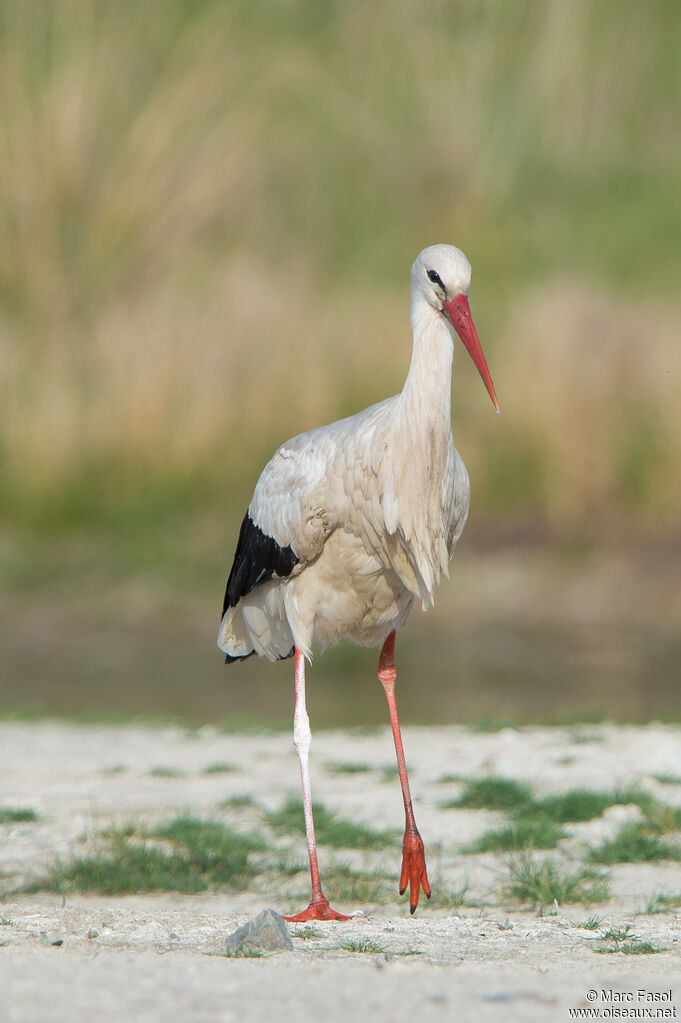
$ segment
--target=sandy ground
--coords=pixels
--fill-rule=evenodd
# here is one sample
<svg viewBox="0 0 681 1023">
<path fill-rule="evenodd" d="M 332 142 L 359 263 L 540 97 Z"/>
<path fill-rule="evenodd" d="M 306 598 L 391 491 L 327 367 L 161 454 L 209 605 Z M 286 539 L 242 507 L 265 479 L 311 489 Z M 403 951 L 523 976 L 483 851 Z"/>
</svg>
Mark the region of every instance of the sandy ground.
<svg viewBox="0 0 681 1023">
<path fill-rule="evenodd" d="M 314 937 L 304 937 L 293 927 L 294 951 L 257 959 L 229 959 L 220 955 L 226 935 L 268 905 L 287 913 L 307 902 L 304 875 L 288 880 L 281 890 L 266 890 L 260 877 L 249 892 L 180 896 L 176 894 L 125 897 L 32 895 L 10 896 L 0 908 L 0 983 L 3 1023 L 178 1020 L 197 1021 L 261 1020 L 295 1014 L 298 1020 L 365 1018 L 399 1020 L 567 1020 L 575 1007 L 630 1009 L 681 1010 L 681 913 L 647 914 L 642 910 L 652 894 L 681 892 L 681 864 L 670 862 L 612 867 L 612 898 L 603 906 L 529 907 L 514 906 L 503 893 L 504 858 L 464 855 L 462 848 L 501 817 L 484 811 L 444 810 L 438 805 L 461 790 L 457 782 L 441 783 L 442 775 L 475 776 L 492 772 L 530 781 L 539 794 L 581 785 L 600 789 L 636 783 L 665 802 L 681 805 L 681 785 L 656 780 L 681 774 L 681 728 L 664 726 L 618 727 L 601 725 L 476 733 L 455 727 L 404 729 L 417 819 L 428 850 L 433 896 L 412 919 L 399 896 L 386 905 L 338 905 L 357 916 L 347 924 L 316 925 Z M 40 820 L 0 826 L 0 873 L 6 889 L 41 877 L 50 864 L 95 847 L 100 833 L 113 823 L 152 822 L 182 811 L 216 816 L 225 798 L 248 794 L 263 808 L 276 808 L 297 785 L 297 764 L 289 735 L 229 735 L 210 729 L 87 727 L 45 721 L 37 724 L 0 724 L 1 806 L 33 808 Z M 388 829 L 401 826 L 400 789 L 382 776 L 394 757 L 388 731 L 365 734 L 321 732 L 313 740 L 313 795 L 342 814 Z M 639 811 L 634 806 L 612 807 L 601 819 L 573 826 L 560 854 L 575 865 L 586 844 L 599 841 Z M 603 928 L 627 925 L 641 938 L 666 949 L 654 955 L 594 954 Z M 333 856 L 367 869 L 378 865 L 399 871 L 399 850 L 370 853 L 321 851 L 321 871 Z M 465 885 L 470 906 L 438 905 L 438 896 Z M 382 948 L 380 953 L 356 953 L 341 948 L 349 942 L 371 941 Z M 371 769 L 360 774 L 338 774 L 333 764 L 362 762 Z M 238 768 L 228 773 L 205 773 L 206 767 L 226 761 Z M 253 828 L 262 817 L 245 810 L 238 825 Z M 602 918 L 601 931 L 579 926 L 593 913 Z M 304 858 L 304 843 L 288 837 L 285 846 Z"/>
</svg>

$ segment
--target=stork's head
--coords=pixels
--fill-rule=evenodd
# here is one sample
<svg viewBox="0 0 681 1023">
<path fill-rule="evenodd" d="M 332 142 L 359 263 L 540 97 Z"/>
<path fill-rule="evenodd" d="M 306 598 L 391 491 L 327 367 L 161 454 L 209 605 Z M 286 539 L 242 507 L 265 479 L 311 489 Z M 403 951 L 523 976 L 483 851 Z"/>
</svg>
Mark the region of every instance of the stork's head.
<svg viewBox="0 0 681 1023">
<path fill-rule="evenodd" d="M 480 374 L 497 411 L 499 407 L 489 369 L 473 323 L 468 297 L 471 279 L 471 265 L 462 251 L 452 245 L 437 244 L 422 250 L 413 264 L 411 273 L 412 309 L 417 302 L 425 302 L 440 313 L 456 332 L 471 356 Z"/>
</svg>

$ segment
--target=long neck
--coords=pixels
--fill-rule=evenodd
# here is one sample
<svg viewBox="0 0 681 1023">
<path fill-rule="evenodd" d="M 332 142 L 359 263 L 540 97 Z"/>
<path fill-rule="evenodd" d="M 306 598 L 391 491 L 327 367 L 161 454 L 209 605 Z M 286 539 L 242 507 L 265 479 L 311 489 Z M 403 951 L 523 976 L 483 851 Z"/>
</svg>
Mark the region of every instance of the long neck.
<svg viewBox="0 0 681 1023">
<path fill-rule="evenodd" d="M 440 428 L 449 432 L 451 428 L 451 382 L 453 351 L 452 331 L 442 315 L 424 300 L 416 300 L 412 307 L 413 349 L 410 367 L 400 399 L 403 412 L 414 427 L 423 426 L 430 430 Z"/>
<path fill-rule="evenodd" d="M 437 577 L 447 568 L 454 462 L 451 426 L 451 379 L 453 348 L 451 333 L 444 318 L 426 302 L 417 298 L 412 304 L 413 348 L 411 364 L 403 389 L 395 406 L 396 420 L 395 443 L 386 462 L 385 485 L 383 500 L 389 533 L 399 532 L 407 561 L 415 572 L 413 585 L 420 593 L 424 609 L 430 606 Z"/>
</svg>

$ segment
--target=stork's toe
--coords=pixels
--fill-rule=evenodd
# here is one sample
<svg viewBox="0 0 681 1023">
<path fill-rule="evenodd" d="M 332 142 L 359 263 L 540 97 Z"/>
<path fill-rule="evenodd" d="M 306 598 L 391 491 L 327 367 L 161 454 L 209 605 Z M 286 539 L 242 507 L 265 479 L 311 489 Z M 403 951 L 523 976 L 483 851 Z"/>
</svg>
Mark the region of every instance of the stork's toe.
<svg viewBox="0 0 681 1023">
<path fill-rule="evenodd" d="M 321 892 L 319 896 L 314 896 L 308 907 L 301 912 L 295 915 L 284 915 L 283 918 L 289 922 L 303 922 L 312 920 L 327 921 L 344 921 L 351 920 L 352 916 L 343 915 L 330 907 L 328 900 Z"/>
<path fill-rule="evenodd" d="M 412 830 L 406 829 L 403 844 L 403 856 L 400 880 L 400 895 L 404 894 L 408 886 L 410 893 L 410 914 L 414 913 L 418 904 L 421 887 L 427 898 L 431 898 L 431 890 L 427 875 L 424 844 L 417 829 Z"/>
</svg>

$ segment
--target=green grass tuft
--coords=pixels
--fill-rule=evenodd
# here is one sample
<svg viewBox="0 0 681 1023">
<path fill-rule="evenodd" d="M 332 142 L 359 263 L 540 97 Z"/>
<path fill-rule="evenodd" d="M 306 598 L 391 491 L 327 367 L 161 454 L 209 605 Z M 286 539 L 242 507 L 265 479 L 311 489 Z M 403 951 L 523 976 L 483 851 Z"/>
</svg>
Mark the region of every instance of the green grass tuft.
<svg viewBox="0 0 681 1023">
<path fill-rule="evenodd" d="M 602 733 L 590 731 L 577 730 L 572 733 L 572 741 L 576 744 L 584 744 L 600 742 L 604 741 L 605 737 Z"/>
<path fill-rule="evenodd" d="M 0 809 L 0 824 L 31 822 L 35 822 L 40 818 L 35 810 L 28 808 L 12 808 L 6 807 Z"/>
<path fill-rule="evenodd" d="M 631 925 L 626 925 L 622 928 L 609 928 L 605 930 L 602 936 L 603 940 L 612 941 L 617 943 L 636 937 L 631 932 Z"/>
<path fill-rule="evenodd" d="M 397 884 L 397 877 L 380 871 L 357 871 L 346 864 L 335 863 L 324 871 L 324 892 L 331 902 L 358 903 L 385 903 L 393 899 Z"/>
<path fill-rule="evenodd" d="M 469 906 L 477 904 L 469 898 L 470 885 L 466 881 L 458 887 L 454 887 L 445 883 L 439 881 L 433 885 L 433 903 L 440 908 L 457 908 L 463 906 Z"/>
<path fill-rule="evenodd" d="M 583 789 L 572 789 L 560 794 L 544 797 L 535 804 L 537 810 L 554 821 L 561 822 L 578 822 L 590 820 L 601 815 L 614 802 L 610 794 Z"/>
<path fill-rule="evenodd" d="M 593 949 L 594 952 L 601 954 L 615 953 L 619 952 L 627 955 L 654 954 L 666 951 L 665 947 L 657 946 L 649 942 L 636 939 L 610 947 L 604 946 L 598 946 Z"/>
<path fill-rule="evenodd" d="M 524 848 L 547 849 L 555 848 L 557 842 L 565 836 L 565 832 L 549 819 L 526 816 L 515 819 L 507 827 L 486 832 L 465 851 L 471 853 L 500 852 L 506 852 Z"/>
<path fill-rule="evenodd" d="M 533 798 L 530 787 L 515 780 L 496 776 L 490 776 L 482 778 L 470 780 L 466 782 L 463 793 L 456 799 L 451 801 L 445 801 L 440 805 L 444 808 L 468 808 L 511 811 L 522 809 L 532 804 Z"/>
<path fill-rule="evenodd" d="M 270 868 L 285 877 L 292 877 L 302 873 L 309 873 L 309 863 L 296 859 L 292 859 L 288 854 L 278 856 L 275 860 L 270 862 Z"/>
<path fill-rule="evenodd" d="M 225 762 L 217 762 L 206 765 L 201 771 L 205 775 L 228 773 L 234 772 L 239 770 L 238 766 Z"/>
<path fill-rule="evenodd" d="M 387 847 L 395 844 L 396 836 L 393 832 L 379 830 L 340 817 L 331 812 L 322 804 L 317 804 L 314 808 L 315 830 L 317 840 L 320 845 L 337 848 L 370 848 Z M 290 796 L 280 809 L 265 815 L 268 822 L 280 833 L 288 834 L 305 832 L 302 804 L 297 797 Z"/>
<path fill-rule="evenodd" d="M 599 917 L 592 915 L 580 924 L 576 925 L 582 929 L 589 930 L 596 930 L 600 928 L 602 921 L 602 917 Z"/>
<path fill-rule="evenodd" d="M 586 821 L 599 816 L 611 805 L 636 804 L 645 812 L 650 812 L 658 805 L 650 795 L 637 789 L 627 789 L 610 792 L 577 788 L 538 799 L 534 797 L 530 787 L 515 780 L 491 776 L 484 778 L 468 780 L 459 799 L 440 804 L 444 807 L 460 807 L 501 810 L 520 816 L 544 817 L 557 824 Z M 456 780 L 451 776 L 445 776 L 444 780 Z"/>
<path fill-rule="evenodd" d="M 363 954 L 385 954 L 387 950 L 383 946 L 372 940 L 368 939 L 357 939 L 348 941 L 339 947 L 345 951 Z"/>
<path fill-rule="evenodd" d="M 675 894 L 664 894 L 660 893 L 652 895 L 644 905 L 641 911 L 643 915 L 651 915 L 670 912 L 677 908 L 681 907 L 681 893 Z"/>
<path fill-rule="evenodd" d="M 645 810 L 646 818 L 646 825 L 652 831 L 659 834 L 681 831 L 681 807 L 673 806 L 654 802 Z"/>
<path fill-rule="evenodd" d="M 252 834 L 245 835 L 234 831 L 222 822 L 206 820 L 189 815 L 183 815 L 147 832 L 144 836 L 169 842 L 174 846 L 186 851 L 192 862 L 203 872 L 210 876 L 213 883 L 227 882 L 245 869 L 249 852 L 264 850 L 266 846 L 261 838 Z"/>
<path fill-rule="evenodd" d="M 250 795 L 244 794 L 230 797 L 220 804 L 220 808 L 223 809 L 239 810 L 256 807 L 258 805 Z"/>
<path fill-rule="evenodd" d="M 507 861 L 509 876 L 507 887 L 508 894 L 515 899 L 543 905 L 554 903 L 588 903 L 605 901 L 609 894 L 609 882 L 607 876 L 587 868 L 582 868 L 573 873 L 562 869 L 547 857 L 540 861 L 536 861 L 529 851 L 524 851 Z"/>
<path fill-rule="evenodd" d="M 292 937 L 304 940 L 316 939 L 322 937 L 322 934 L 319 929 L 311 925 L 306 925 L 302 927 L 292 929 Z"/>
<path fill-rule="evenodd" d="M 634 821 L 624 824 L 613 838 L 605 841 L 599 846 L 591 849 L 588 857 L 591 862 L 606 864 L 623 863 L 639 863 L 670 859 L 681 860 L 681 847 L 662 841 L 647 822 Z"/>
<path fill-rule="evenodd" d="M 85 857 L 76 857 L 68 863 L 54 865 L 50 876 L 40 887 L 46 890 L 61 892 L 71 890 L 112 895 L 174 890 L 186 893 L 192 893 L 205 890 L 209 884 L 187 857 L 158 848 L 131 844 L 127 839 L 121 839 L 104 852 Z"/>
<path fill-rule="evenodd" d="M 606 930 L 601 938 L 606 944 L 593 947 L 593 952 L 600 954 L 608 954 L 621 953 L 631 955 L 654 954 L 667 950 L 664 948 L 656 946 L 649 942 L 643 941 L 631 932 L 631 926 L 627 925 L 623 928 Z"/>
<path fill-rule="evenodd" d="M 493 829 L 484 834 L 466 851 L 472 853 L 511 851 L 525 848 L 552 849 L 565 837 L 564 824 L 587 821 L 600 816 L 612 805 L 637 805 L 646 816 L 645 824 L 626 825 L 614 840 L 590 852 L 593 862 L 643 862 L 647 860 L 667 858 L 681 859 L 681 851 L 675 846 L 661 841 L 657 835 L 681 830 L 681 809 L 658 803 L 653 797 L 637 788 L 603 791 L 578 788 L 537 799 L 528 786 L 511 779 L 491 776 L 468 781 L 458 799 L 442 802 L 444 808 L 463 807 L 506 811 L 510 822 L 505 827 Z"/>
<path fill-rule="evenodd" d="M 612 792 L 577 788 L 536 800 L 532 804 L 533 811 L 538 814 L 544 814 L 557 823 L 582 822 L 601 816 L 610 806 L 635 804 L 645 811 L 652 807 L 655 802 L 651 796 L 637 789 L 621 789 Z"/>
<path fill-rule="evenodd" d="M 58 891 L 72 890 L 113 894 L 160 891 L 198 892 L 222 884 L 243 889 L 254 875 L 248 861 L 249 853 L 263 849 L 263 842 L 256 836 L 237 833 L 220 823 L 183 815 L 137 837 L 130 828 L 109 835 L 107 848 L 91 856 L 75 858 L 69 862 L 55 864 L 41 889 Z"/>
</svg>

